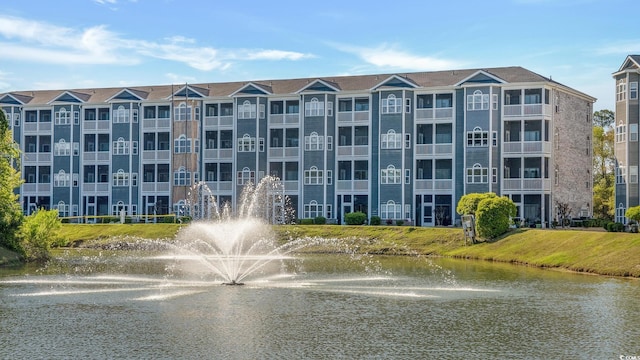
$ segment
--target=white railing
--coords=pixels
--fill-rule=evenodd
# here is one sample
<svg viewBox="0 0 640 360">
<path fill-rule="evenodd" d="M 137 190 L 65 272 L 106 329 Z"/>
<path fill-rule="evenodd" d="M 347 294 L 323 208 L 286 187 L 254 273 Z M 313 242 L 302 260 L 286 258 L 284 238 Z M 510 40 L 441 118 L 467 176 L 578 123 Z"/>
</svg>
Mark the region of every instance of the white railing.
<svg viewBox="0 0 640 360">
<path fill-rule="evenodd" d="M 356 146 L 338 146 L 337 149 L 337 155 L 342 156 L 368 156 L 369 152 L 369 146 L 367 145 L 358 145 Z"/>
<path fill-rule="evenodd" d="M 23 125 L 23 131 L 26 133 L 31 133 L 50 132 L 52 129 L 52 123 L 50 122 L 25 122 Z"/>
<path fill-rule="evenodd" d="M 285 114 L 285 124 L 298 124 L 299 122 L 299 114 Z"/>
<path fill-rule="evenodd" d="M 550 179 L 534 178 L 519 178 L 515 179 L 503 179 L 503 190 L 526 190 L 547 191 L 551 191 L 551 183 Z"/>
<path fill-rule="evenodd" d="M 25 193 L 50 193 L 51 191 L 51 183 L 25 183 L 22 188 L 22 192 Z"/>
<path fill-rule="evenodd" d="M 504 116 L 522 116 L 539 115 L 543 115 L 543 109 L 547 114 L 551 114 L 551 105 L 535 104 L 518 104 L 514 105 L 503 105 L 504 111 Z"/>
<path fill-rule="evenodd" d="M 204 127 L 231 127 L 233 124 L 233 116 L 205 116 L 204 119 Z"/>
<path fill-rule="evenodd" d="M 434 180 L 430 179 L 415 179 L 414 182 L 414 186 L 416 190 L 451 190 L 453 187 L 453 180 L 449 179 L 438 179 Z"/>
<path fill-rule="evenodd" d="M 87 131 L 92 130 L 109 130 L 109 127 L 111 122 L 110 121 L 98 120 L 85 120 L 83 123 L 83 129 Z"/>
<path fill-rule="evenodd" d="M 228 159 L 228 160 L 232 159 L 233 155 L 233 149 L 228 149 L 224 148 L 226 149 L 206 149 L 205 148 L 203 157 L 207 159 Z"/>
<path fill-rule="evenodd" d="M 526 141 L 522 142 L 507 142 L 503 143 L 503 153 L 551 153 L 552 147 L 551 142 L 535 141 Z"/>
<path fill-rule="evenodd" d="M 49 153 L 44 153 L 39 152 L 35 153 L 23 153 L 23 162 L 26 163 L 32 164 L 33 163 L 50 163 L 52 159 L 52 153 L 48 152 Z"/>
<path fill-rule="evenodd" d="M 453 116 L 453 108 L 419 108 L 415 110 L 415 116 L 416 120 L 428 120 L 447 119 L 451 119 Z"/>
<path fill-rule="evenodd" d="M 233 186 L 233 182 L 231 181 L 207 181 L 206 184 L 209 189 L 213 192 L 217 192 L 224 191 L 228 192 L 232 190 Z"/>
<path fill-rule="evenodd" d="M 291 180 L 293 181 L 283 181 L 285 191 L 298 191 L 299 189 L 299 181 L 295 180 Z"/>
<path fill-rule="evenodd" d="M 109 183 L 85 183 L 82 185 L 83 193 L 108 193 L 109 187 Z"/>
<path fill-rule="evenodd" d="M 269 117 L 269 124 L 277 125 L 284 124 L 284 114 L 270 114 Z"/>
<path fill-rule="evenodd" d="M 369 180 L 337 180 L 337 184 L 336 189 L 340 191 L 351 191 L 355 190 L 360 191 L 367 191 L 369 186 Z"/>
<path fill-rule="evenodd" d="M 142 192 L 161 193 L 167 193 L 170 191 L 171 187 L 169 182 L 143 182 L 142 185 Z"/>
<path fill-rule="evenodd" d="M 142 152 L 142 159 L 146 161 L 166 160 L 170 160 L 171 156 L 171 151 L 169 150 L 145 150 L 143 151 Z"/>
<path fill-rule="evenodd" d="M 274 158 L 294 157 L 298 157 L 299 153 L 299 147 L 282 147 L 280 148 L 270 148 L 269 151 L 269 157 Z"/>
<path fill-rule="evenodd" d="M 434 154 L 439 155 L 449 155 L 453 154 L 453 144 L 415 144 L 415 155 L 432 155 Z"/>
</svg>

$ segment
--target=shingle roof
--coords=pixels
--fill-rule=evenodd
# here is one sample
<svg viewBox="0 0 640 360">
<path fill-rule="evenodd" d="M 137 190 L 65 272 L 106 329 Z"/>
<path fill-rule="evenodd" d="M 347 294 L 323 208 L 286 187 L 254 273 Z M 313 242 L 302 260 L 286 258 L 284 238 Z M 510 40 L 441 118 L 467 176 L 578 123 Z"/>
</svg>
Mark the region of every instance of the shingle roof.
<svg viewBox="0 0 640 360">
<path fill-rule="evenodd" d="M 545 82 L 564 87 L 584 96 L 591 97 L 574 89 L 569 88 L 548 78 L 526 69 L 518 66 L 510 67 L 485 68 L 424 72 L 376 74 L 368 75 L 334 76 L 271 80 L 262 80 L 238 82 L 206 83 L 188 84 L 192 88 L 196 89 L 202 94 L 209 97 L 227 97 L 250 83 L 263 88 L 271 93 L 285 96 L 293 94 L 317 80 L 321 80 L 344 92 L 367 91 L 386 79 L 395 75 L 423 88 L 452 86 L 481 70 L 503 80 L 507 83 L 536 83 Z M 177 91 L 185 85 L 161 85 L 157 86 L 136 86 L 132 87 L 54 90 L 17 91 L 8 93 L 29 105 L 45 105 L 66 92 L 72 94 L 87 103 L 103 103 L 108 99 L 125 89 L 129 90 L 149 102 L 158 101 L 163 101 L 171 97 L 172 92 Z M 632 55 L 633 59 L 640 63 L 640 56 Z"/>
</svg>

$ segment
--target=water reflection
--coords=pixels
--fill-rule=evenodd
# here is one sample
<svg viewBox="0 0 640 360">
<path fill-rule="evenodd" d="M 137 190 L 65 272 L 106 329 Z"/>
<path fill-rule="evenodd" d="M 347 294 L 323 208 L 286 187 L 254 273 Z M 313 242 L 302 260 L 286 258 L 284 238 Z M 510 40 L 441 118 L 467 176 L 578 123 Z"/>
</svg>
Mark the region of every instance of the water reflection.
<svg viewBox="0 0 640 360">
<path fill-rule="evenodd" d="M 640 285 L 639 281 L 576 274 L 484 262 L 404 257 L 364 257 L 356 260 L 343 256 L 311 256 L 291 260 L 283 273 L 247 282 L 244 287 L 223 287 L 205 277 L 189 277 L 173 268 L 170 262 L 149 258 L 138 258 L 104 253 L 96 257 L 91 269 L 85 268 L 82 261 L 70 261 L 42 270 L 26 269 L 22 273 L 0 274 L 0 358 L 7 358 L 326 358 L 440 358 L 444 357 L 517 358 L 612 358 L 640 353 Z"/>
</svg>

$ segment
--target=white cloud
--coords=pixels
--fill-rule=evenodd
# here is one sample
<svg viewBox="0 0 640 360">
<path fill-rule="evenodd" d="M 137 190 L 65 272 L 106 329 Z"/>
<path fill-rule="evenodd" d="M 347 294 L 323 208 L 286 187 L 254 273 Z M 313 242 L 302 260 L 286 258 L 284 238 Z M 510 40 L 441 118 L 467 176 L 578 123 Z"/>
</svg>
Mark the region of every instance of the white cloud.
<svg viewBox="0 0 640 360">
<path fill-rule="evenodd" d="M 602 55 L 621 55 L 638 54 L 640 47 L 640 41 L 633 39 L 635 40 L 620 41 L 608 44 L 605 46 L 600 47 L 595 50 L 597 54 Z"/>
<path fill-rule="evenodd" d="M 106 64 L 131 65 L 141 63 L 144 57 L 148 57 L 183 63 L 193 68 L 204 71 L 229 68 L 233 62 L 240 61 L 281 60 L 294 61 L 312 57 L 308 54 L 271 49 L 232 49 L 220 50 L 206 46 L 198 46 L 196 40 L 182 36 L 175 36 L 164 39 L 164 43 L 135 39 L 127 39 L 101 25 L 82 29 L 68 28 L 31 20 L 0 15 L 0 37 L 6 40 L 0 42 L 4 58 L 41 63 L 66 64 Z M 102 0 L 95 0 L 111 3 L 116 1 Z"/>
<path fill-rule="evenodd" d="M 396 46 L 384 43 L 375 47 L 362 47 L 338 44 L 331 44 L 338 50 L 356 55 L 362 60 L 378 68 L 391 69 L 432 71 L 437 70 L 444 70 L 456 68 L 461 66 L 461 62 L 430 56 L 425 56 L 415 55 L 399 49 Z"/>
</svg>

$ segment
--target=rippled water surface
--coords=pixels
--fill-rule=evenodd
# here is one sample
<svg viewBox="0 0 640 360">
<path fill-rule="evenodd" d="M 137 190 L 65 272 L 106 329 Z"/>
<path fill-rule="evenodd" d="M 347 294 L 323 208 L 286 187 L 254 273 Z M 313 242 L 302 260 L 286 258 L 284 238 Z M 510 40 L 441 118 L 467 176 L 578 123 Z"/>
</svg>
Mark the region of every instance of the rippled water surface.
<svg viewBox="0 0 640 360">
<path fill-rule="evenodd" d="M 452 358 L 515 359 L 618 359 L 622 356 L 640 356 L 640 281 L 585 275 L 482 262 L 404 257 L 384 257 L 310 256 L 288 260 L 282 265 L 287 274 L 246 280 L 245 286 L 224 286 L 206 274 L 179 271 L 169 259 L 100 253 L 77 256 L 62 255 L 58 263 L 45 269 L 0 270 L 0 358 L 27 359 L 40 358 L 259 359 L 263 358 L 286 359 L 318 358 L 323 359 L 430 359 Z"/>
</svg>

